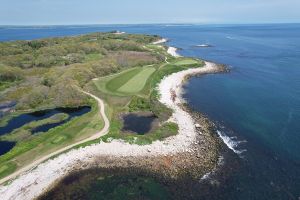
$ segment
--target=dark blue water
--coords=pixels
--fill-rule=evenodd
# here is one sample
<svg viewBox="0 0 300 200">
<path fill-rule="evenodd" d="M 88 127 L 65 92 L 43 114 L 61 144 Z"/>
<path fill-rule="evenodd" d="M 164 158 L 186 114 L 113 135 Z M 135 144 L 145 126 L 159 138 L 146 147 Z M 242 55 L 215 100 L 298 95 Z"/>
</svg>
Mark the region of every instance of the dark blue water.
<svg viewBox="0 0 300 200">
<path fill-rule="evenodd" d="M 90 111 L 92 109 L 89 107 L 80 107 L 78 108 L 59 108 L 40 111 L 35 112 L 31 113 L 22 114 L 9 120 L 7 124 L 5 126 L 1 127 L 0 128 L 0 135 L 3 135 L 11 132 L 15 129 L 19 128 L 26 124 L 34 121 L 46 119 L 56 114 L 63 113 L 65 113 L 69 115 L 68 119 L 63 121 L 63 122 L 51 124 L 43 125 L 33 130 L 33 133 L 41 132 L 45 132 L 54 127 L 61 125 L 66 122 L 74 118 L 75 117 L 80 116 Z"/>
<path fill-rule="evenodd" d="M 15 146 L 15 142 L 1 141 L 0 142 L 0 156 L 3 155 L 8 152 Z"/>
<path fill-rule="evenodd" d="M 37 127 L 31 131 L 33 135 L 34 134 L 42 132 L 46 132 L 49 130 L 58 126 L 60 126 L 67 122 L 71 120 L 75 117 L 78 117 L 83 115 L 91 111 L 91 108 L 86 106 L 82 107 L 76 108 L 59 108 L 55 110 L 57 110 L 61 113 L 64 113 L 69 115 L 70 116 L 66 119 L 62 121 L 57 123 L 47 124 Z"/>
<path fill-rule="evenodd" d="M 128 114 L 122 117 L 124 122 L 124 126 L 123 126 L 122 130 L 126 132 L 127 131 L 133 132 L 139 134 L 139 135 L 143 135 L 147 133 L 152 129 L 152 125 L 157 118 L 156 117 L 152 115 L 148 116 L 143 116 L 136 114 L 130 113 L 132 114 Z"/>
<path fill-rule="evenodd" d="M 218 199 L 298 199 L 300 195 L 300 66 L 300 24 L 275 24 L 271 25 L 215 25 L 211 26 L 189 25 L 174 26 L 156 25 L 108 26 L 55 27 L 4 28 L 0 29 L 0 40 L 32 39 L 53 36 L 76 35 L 89 32 L 118 30 L 133 33 L 140 33 L 157 34 L 171 39 L 170 44 L 182 48 L 181 55 L 203 58 L 229 65 L 231 69 L 231 73 L 225 74 L 210 75 L 193 78 L 186 87 L 185 97 L 193 108 L 206 114 L 213 120 L 224 127 L 221 133 L 231 137 L 231 142 L 236 144 L 236 150 L 247 150 L 240 154 L 241 166 L 227 181 L 224 185 L 213 188 L 211 194 L 221 193 Z M 193 46 L 200 44 L 208 44 L 214 46 L 210 48 L 197 48 Z"/>
</svg>

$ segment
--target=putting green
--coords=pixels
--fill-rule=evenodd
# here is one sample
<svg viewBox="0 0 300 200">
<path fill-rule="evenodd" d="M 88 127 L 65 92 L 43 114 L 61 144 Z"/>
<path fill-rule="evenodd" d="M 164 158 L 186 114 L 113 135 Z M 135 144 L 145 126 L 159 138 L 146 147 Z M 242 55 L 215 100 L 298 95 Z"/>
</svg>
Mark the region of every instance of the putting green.
<svg viewBox="0 0 300 200">
<path fill-rule="evenodd" d="M 143 70 L 138 73 L 128 81 L 121 87 L 117 90 L 118 92 L 127 93 L 136 93 L 142 90 L 146 84 L 147 81 L 150 76 L 154 73 L 156 69 L 152 67 L 147 67 L 149 68 L 144 68 Z"/>
<path fill-rule="evenodd" d="M 199 63 L 199 62 L 193 59 L 183 59 L 185 60 L 181 60 L 174 63 L 176 65 L 188 65 L 195 64 Z"/>
</svg>

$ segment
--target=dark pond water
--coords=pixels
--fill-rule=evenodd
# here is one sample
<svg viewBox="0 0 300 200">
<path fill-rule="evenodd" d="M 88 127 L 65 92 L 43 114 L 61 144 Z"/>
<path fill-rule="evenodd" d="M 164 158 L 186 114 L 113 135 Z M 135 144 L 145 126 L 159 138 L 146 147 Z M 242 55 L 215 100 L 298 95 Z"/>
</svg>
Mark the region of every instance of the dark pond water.
<svg viewBox="0 0 300 200">
<path fill-rule="evenodd" d="M 14 101 L 11 101 L 7 102 L 0 104 L 0 119 L 5 116 L 5 114 L 9 112 L 9 111 L 13 109 L 16 104 L 16 102 Z"/>
<path fill-rule="evenodd" d="M 124 125 L 122 131 L 131 132 L 138 133 L 136 134 L 142 135 L 147 133 L 151 130 L 153 125 L 157 120 L 157 118 L 153 115 L 144 115 L 136 114 L 130 113 L 132 114 L 129 114 L 122 116 L 124 123 Z"/>
<path fill-rule="evenodd" d="M 3 135 L 11 132 L 16 129 L 21 127 L 26 124 L 34 121 L 46 119 L 56 114 L 63 113 L 69 114 L 69 118 L 61 123 L 45 125 L 37 128 L 34 132 L 44 132 L 49 130 L 50 129 L 60 125 L 68 121 L 77 116 L 80 116 L 90 111 L 92 109 L 89 107 L 83 106 L 85 107 L 73 108 L 59 108 L 40 111 L 35 112 L 31 113 L 22 114 L 9 120 L 7 124 L 3 127 L 0 127 L 0 135 Z"/>
<path fill-rule="evenodd" d="M 0 156 L 3 155 L 8 152 L 15 146 L 15 142 L 1 141 L 0 142 Z"/>
<path fill-rule="evenodd" d="M 60 108 L 59 111 L 63 112 L 61 113 L 66 113 L 70 116 L 67 119 L 57 123 L 47 124 L 40 126 L 32 130 L 33 135 L 34 134 L 40 132 L 46 132 L 51 129 L 55 127 L 59 126 L 69 121 L 75 117 L 77 117 L 87 113 L 90 112 L 91 108 L 89 107 L 82 107 L 78 108 Z"/>
</svg>

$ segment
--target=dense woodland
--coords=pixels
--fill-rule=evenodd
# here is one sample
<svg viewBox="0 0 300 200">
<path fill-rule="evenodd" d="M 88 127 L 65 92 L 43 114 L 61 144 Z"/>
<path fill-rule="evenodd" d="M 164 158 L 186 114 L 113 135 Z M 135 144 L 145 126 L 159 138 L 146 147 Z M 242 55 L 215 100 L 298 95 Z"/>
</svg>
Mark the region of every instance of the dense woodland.
<svg viewBox="0 0 300 200">
<path fill-rule="evenodd" d="M 108 75 L 119 71 L 125 68 L 153 64 L 163 61 L 164 57 L 149 50 L 144 46 L 160 38 L 153 36 L 106 33 L 93 33 L 93 34 L 71 37 L 67 37 L 44 39 L 28 41 L 22 41 L 4 42 L 0 43 L 0 103 L 13 100 L 17 101 L 17 110 L 38 109 L 47 107 L 78 106 L 87 103 L 86 96 L 79 91 L 77 87 L 82 87 L 91 80 L 96 77 Z"/>
</svg>

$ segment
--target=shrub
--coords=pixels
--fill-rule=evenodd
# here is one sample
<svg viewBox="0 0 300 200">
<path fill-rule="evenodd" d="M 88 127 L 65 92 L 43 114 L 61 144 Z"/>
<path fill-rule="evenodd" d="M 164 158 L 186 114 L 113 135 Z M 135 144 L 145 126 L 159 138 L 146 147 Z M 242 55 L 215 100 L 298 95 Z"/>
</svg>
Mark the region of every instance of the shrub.
<svg viewBox="0 0 300 200">
<path fill-rule="evenodd" d="M 129 105 L 129 112 L 133 112 L 141 110 L 144 111 L 149 111 L 150 109 L 150 103 L 149 99 L 144 98 L 136 96 L 134 96 L 131 101 Z"/>
<path fill-rule="evenodd" d="M 17 68 L 13 67 L 9 67 L 0 65 L 0 82 L 12 82 L 23 79 L 23 75 L 21 70 Z"/>
</svg>

